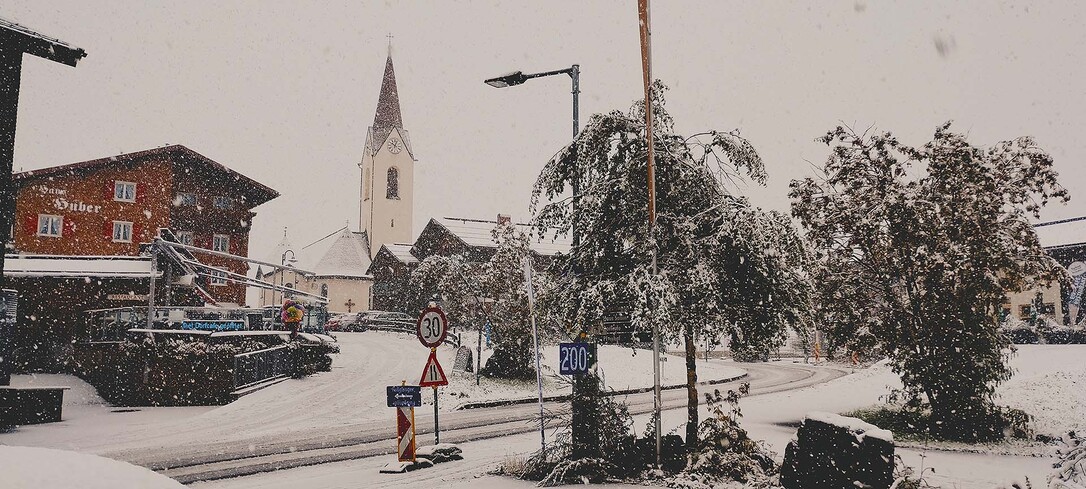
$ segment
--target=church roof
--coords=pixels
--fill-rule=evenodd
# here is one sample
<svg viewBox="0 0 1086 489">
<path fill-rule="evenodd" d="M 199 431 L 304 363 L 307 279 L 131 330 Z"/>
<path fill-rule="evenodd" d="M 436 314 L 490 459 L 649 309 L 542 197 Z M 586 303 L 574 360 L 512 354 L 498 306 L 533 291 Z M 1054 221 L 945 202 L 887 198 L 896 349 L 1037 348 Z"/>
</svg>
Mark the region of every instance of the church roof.
<svg viewBox="0 0 1086 489">
<path fill-rule="evenodd" d="M 409 154 L 413 154 L 407 132 L 403 127 L 397 86 L 391 53 L 387 58 L 373 124 L 369 130 L 367 145 L 371 154 L 375 155 L 394 130 L 398 130 L 406 148 Z"/>
<path fill-rule="evenodd" d="M 492 232 L 499 223 L 495 220 L 485 220 L 449 217 L 433 219 L 468 246 L 492 248 L 497 247 L 492 236 Z M 571 240 L 563 236 L 555 238 L 548 236 L 541 241 L 531 237 L 529 246 L 531 250 L 543 256 L 552 256 L 559 252 L 568 253 L 571 247 Z M 526 224 L 516 223 L 517 228 L 526 234 L 532 236 L 532 227 Z"/>
<path fill-rule="evenodd" d="M 320 259 L 314 269 L 314 273 L 318 276 L 368 277 L 367 272 L 370 265 L 369 250 L 369 243 L 365 232 L 353 232 L 345 229 Z"/>
<path fill-rule="evenodd" d="M 403 128 L 402 122 L 396 82 L 391 52 L 387 58 L 376 112 L 373 125 L 374 128 Z"/>
</svg>

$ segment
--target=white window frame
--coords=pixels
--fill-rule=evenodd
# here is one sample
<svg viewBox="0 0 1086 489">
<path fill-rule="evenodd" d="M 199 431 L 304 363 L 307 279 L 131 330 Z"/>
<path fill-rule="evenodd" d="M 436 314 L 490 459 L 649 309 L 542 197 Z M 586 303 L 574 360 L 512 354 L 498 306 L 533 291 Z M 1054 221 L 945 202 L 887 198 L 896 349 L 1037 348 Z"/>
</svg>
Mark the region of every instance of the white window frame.
<svg viewBox="0 0 1086 489">
<path fill-rule="evenodd" d="M 223 286 L 228 285 L 227 276 L 225 272 L 216 270 L 212 270 L 210 278 L 210 284 L 216 286 Z"/>
<path fill-rule="evenodd" d="M 194 206 L 198 205 L 198 196 L 194 193 L 188 192 L 184 192 L 179 194 L 179 204 L 183 206 Z M 191 202 L 186 202 L 186 197 L 191 197 Z"/>
<path fill-rule="evenodd" d="M 230 197 L 226 196 L 213 196 L 213 207 L 221 209 L 232 209 L 234 206 L 234 199 Z"/>
<path fill-rule="evenodd" d="M 127 202 L 136 202 L 136 188 L 137 184 L 135 182 L 119 181 L 120 180 L 114 182 L 114 201 Z M 131 195 L 129 199 L 126 190 L 130 187 L 131 191 Z"/>
<path fill-rule="evenodd" d="M 229 253 L 230 237 L 229 235 L 221 234 L 214 234 L 212 242 L 212 250 L 220 252 Z M 224 246 L 220 247 L 221 242 Z"/>
<path fill-rule="evenodd" d="M 192 246 L 194 242 L 194 237 L 193 232 L 189 231 L 179 231 L 175 235 L 179 243 L 187 245 Z"/>
<path fill-rule="evenodd" d="M 113 242 L 132 243 L 133 223 L 126 221 L 113 221 Z M 125 229 L 127 229 L 127 237 L 125 234 Z"/>
<path fill-rule="evenodd" d="M 38 223 L 36 235 L 44 237 L 61 237 L 63 234 L 63 216 L 58 215 L 40 214 L 38 216 Z M 50 223 L 45 229 L 49 232 L 43 233 L 43 221 L 47 221 Z M 51 232 L 55 230 L 55 233 Z"/>
</svg>

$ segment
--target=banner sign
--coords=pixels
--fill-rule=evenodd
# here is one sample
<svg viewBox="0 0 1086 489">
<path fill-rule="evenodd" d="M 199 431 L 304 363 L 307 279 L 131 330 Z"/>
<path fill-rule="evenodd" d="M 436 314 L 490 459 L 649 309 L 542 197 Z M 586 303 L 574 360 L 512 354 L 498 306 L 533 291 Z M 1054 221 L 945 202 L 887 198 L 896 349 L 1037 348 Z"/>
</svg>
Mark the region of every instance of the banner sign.
<svg viewBox="0 0 1086 489">
<path fill-rule="evenodd" d="M 239 331 L 244 330 L 244 322 L 240 320 L 186 320 L 181 322 L 181 330 L 218 331 Z"/>
</svg>

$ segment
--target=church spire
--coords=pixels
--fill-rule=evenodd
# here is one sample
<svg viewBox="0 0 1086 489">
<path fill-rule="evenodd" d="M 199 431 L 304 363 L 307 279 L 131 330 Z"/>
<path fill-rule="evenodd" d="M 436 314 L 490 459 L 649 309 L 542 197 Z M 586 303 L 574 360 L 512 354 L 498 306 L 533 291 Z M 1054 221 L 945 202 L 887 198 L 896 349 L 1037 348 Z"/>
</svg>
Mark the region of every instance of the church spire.
<svg viewBox="0 0 1086 489">
<path fill-rule="evenodd" d="M 391 53 L 391 42 L 389 48 L 389 53 L 387 59 L 373 126 L 376 131 L 378 129 L 403 128 L 400 107 L 396 82 Z"/>
</svg>

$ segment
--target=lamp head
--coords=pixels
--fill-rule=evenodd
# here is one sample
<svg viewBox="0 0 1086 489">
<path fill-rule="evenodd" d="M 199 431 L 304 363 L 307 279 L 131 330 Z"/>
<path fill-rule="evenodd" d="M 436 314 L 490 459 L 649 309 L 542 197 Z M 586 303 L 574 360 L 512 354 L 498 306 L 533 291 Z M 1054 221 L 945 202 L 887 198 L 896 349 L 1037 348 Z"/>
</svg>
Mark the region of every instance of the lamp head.
<svg viewBox="0 0 1086 489">
<path fill-rule="evenodd" d="M 509 73 L 500 76 L 485 80 L 484 82 L 489 85 L 496 88 L 504 88 L 521 84 L 522 84 L 529 78 L 520 71 L 516 71 Z"/>
</svg>

